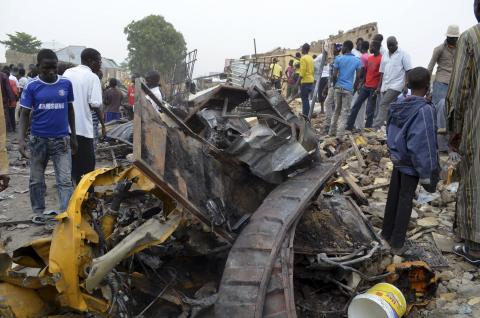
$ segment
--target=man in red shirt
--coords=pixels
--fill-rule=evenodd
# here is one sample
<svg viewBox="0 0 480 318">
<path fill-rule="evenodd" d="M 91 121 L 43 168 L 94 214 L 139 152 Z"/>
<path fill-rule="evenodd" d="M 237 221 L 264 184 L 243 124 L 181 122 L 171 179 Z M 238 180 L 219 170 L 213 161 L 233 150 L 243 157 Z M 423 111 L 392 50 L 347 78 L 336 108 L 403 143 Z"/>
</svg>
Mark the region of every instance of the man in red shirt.
<svg viewBox="0 0 480 318">
<path fill-rule="evenodd" d="M 130 106 L 133 107 L 134 105 L 135 98 L 134 97 L 134 91 L 135 89 L 134 84 L 131 83 L 128 87 L 128 101 Z"/>
<path fill-rule="evenodd" d="M 129 86 L 128 87 L 128 102 L 131 107 L 133 107 L 135 102 L 135 81 L 138 76 L 135 74 L 134 74 L 131 79 L 131 82 Z"/>
<path fill-rule="evenodd" d="M 381 73 L 379 72 L 382 56 L 380 53 L 380 42 L 374 40 L 370 45 L 370 52 L 373 54 L 369 56 L 365 67 L 364 74 L 366 74 L 364 84 L 360 90 L 358 98 L 352 108 L 351 113 L 347 121 L 346 130 L 353 130 L 355 121 L 362 104 L 368 99 L 366 114 L 367 112 L 367 118 L 365 126 L 367 128 L 372 128 L 377 98 L 376 91 L 381 83 Z"/>
</svg>

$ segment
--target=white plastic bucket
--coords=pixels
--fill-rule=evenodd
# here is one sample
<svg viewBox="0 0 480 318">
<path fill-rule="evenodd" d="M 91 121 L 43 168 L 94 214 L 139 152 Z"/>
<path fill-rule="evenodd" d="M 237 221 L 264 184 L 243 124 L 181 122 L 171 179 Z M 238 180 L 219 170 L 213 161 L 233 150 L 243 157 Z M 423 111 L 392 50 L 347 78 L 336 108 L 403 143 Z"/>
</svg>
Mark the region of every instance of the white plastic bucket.
<svg viewBox="0 0 480 318">
<path fill-rule="evenodd" d="M 406 313 L 406 302 L 403 294 L 395 286 L 384 283 L 376 285 L 364 294 L 356 296 L 352 301 L 348 309 L 348 318 L 400 318 Z"/>
</svg>

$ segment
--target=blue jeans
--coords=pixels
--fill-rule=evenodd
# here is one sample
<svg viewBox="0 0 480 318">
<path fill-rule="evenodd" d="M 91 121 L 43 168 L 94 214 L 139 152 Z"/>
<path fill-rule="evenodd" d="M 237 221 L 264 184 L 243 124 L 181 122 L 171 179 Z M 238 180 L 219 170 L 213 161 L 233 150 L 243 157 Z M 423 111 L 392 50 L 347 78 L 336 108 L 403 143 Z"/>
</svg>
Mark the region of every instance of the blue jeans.
<svg viewBox="0 0 480 318">
<path fill-rule="evenodd" d="M 112 121 L 119 120 L 121 119 L 121 113 L 119 112 L 105 112 L 104 117 L 105 115 L 105 123 Z M 97 134 L 98 136 L 98 131 Z"/>
<path fill-rule="evenodd" d="M 309 96 L 313 90 L 313 83 L 308 83 L 310 84 L 301 84 L 301 91 L 302 109 L 303 115 L 308 116 L 310 108 L 310 105 Z"/>
<path fill-rule="evenodd" d="M 96 150 L 96 147 L 98 143 L 99 137 L 98 130 L 99 120 L 96 112 L 95 111 L 91 111 L 93 125 L 94 139 L 94 150 Z"/>
<path fill-rule="evenodd" d="M 347 122 L 346 129 L 349 130 L 353 130 L 356 119 L 359 112 L 364 102 L 368 99 L 368 102 L 366 110 L 366 115 L 367 115 L 365 127 L 367 128 L 371 128 L 373 123 L 373 119 L 374 119 L 377 96 L 375 93 L 375 89 L 373 88 L 362 87 L 359 92 L 359 94 L 353 106 Z"/>
<path fill-rule="evenodd" d="M 52 159 L 56 178 L 57 188 L 61 212 L 65 211 L 68 205 L 69 200 L 73 190 L 71 175 L 72 166 L 71 163 L 71 155 L 70 140 L 69 136 L 57 138 L 49 138 L 30 136 L 30 141 L 29 143 L 31 156 L 30 163 L 30 176 L 29 187 L 31 204 L 33 212 L 41 215 L 45 209 L 45 195 L 46 189 L 44 173 L 48 162 L 50 158 Z"/>
<path fill-rule="evenodd" d="M 441 100 L 446 98 L 448 91 L 448 84 L 435 81 L 434 80 L 433 86 L 432 97 L 432 101 L 434 105 L 437 105 Z"/>
</svg>

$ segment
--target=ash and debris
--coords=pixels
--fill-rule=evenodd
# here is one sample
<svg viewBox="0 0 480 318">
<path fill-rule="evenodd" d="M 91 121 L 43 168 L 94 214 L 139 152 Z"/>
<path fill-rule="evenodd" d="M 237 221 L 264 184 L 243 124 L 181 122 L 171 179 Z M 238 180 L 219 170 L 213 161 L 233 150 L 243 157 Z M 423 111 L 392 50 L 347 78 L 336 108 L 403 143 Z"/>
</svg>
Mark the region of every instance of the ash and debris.
<svg viewBox="0 0 480 318">
<path fill-rule="evenodd" d="M 466 262 L 452 252 L 453 245 L 460 241 L 454 234 L 456 192 L 458 188 L 458 181 L 445 185 L 449 168 L 453 165 L 448 160 L 448 154 L 440 154 L 440 160 L 442 168 L 442 181 L 438 184 L 437 192 L 433 194 L 428 193 L 419 186 L 415 196 L 414 205 L 408 233 L 409 245 L 431 246 L 443 257 L 442 262 L 448 266 L 433 267 L 438 276 L 438 287 L 434 297 L 426 305 L 415 307 L 407 317 L 449 318 L 480 317 L 480 273 L 479 268 Z M 363 168 L 359 166 L 357 158 L 353 155 L 347 162 L 348 170 L 358 181 L 358 185 L 365 189 L 369 204 L 360 207 L 378 234 L 380 232 L 388 192 L 388 183 L 393 166 L 389 157 L 384 133 L 365 130 L 355 137 L 359 148 L 363 155 L 367 167 Z M 407 261 L 416 258 L 414 254 L 419 252 L 419 248 L 412 248 L 410 256 L 408 251 L 403 259 L 397 256 L 382 255 L 373 266 L 378 266 L 380 270 L 393 262 Z M 319 133 L 323 133 L 325 117 L 322 113 L 312 119 L 312 126 L 316 128 Z M 332 185 L 329 190 L 336 193 L 349 188 L 337 180 L 332 180 Z M 337 141 L 325 138 L 321 148 L 328 152 L 328 144 L 337 145 Z M 423 259 L 427 262 L 441 263 L 430 254 L 426 253 L 433 260 Z M 368 190 L 368 186 L 377 185 L 387 185 L 374 190 Z M 325 302 L 328 298 L 332 295 L 326 295 Z M 297 101 L 297 108 L 301 107 Z"/>
<path fill-rule="evenodd" d="M 367 166 L 362 168 L 354 152 L 342 168 L 352 176 L 368 200 L 368 205 L 364 205 L 340 174 L 333 176 L 326 184 L 320 197 L 309 206 L 296 229 L 295 245 L 294 290 L 297 315 L 301 317 L 342 317 L 353 296 L 366 290 L 375 283 L 384 280 L 387 266 L 408 261 L 424 260 L 438 276 L 438 284 L 434 295 L 423 304 L 414 307 L 407 317 L 413 318 L 428 317 L 443 318 L 480 317 L 480 273 L 478 268 L 465 262 L 451 252 L 454 243 L 458 241 L 454 234 L 455 202 L 458 183 L 439 184 L 437 193 L 429 194 L 418 188 L 408 234 L 410 248 L 403 258 L 390 255 L 386 249 L 380 247 L 373 256 L 353 266 L 356 272 L 322 261 L 322 257 L 341 257 L 360 250 L 366 252 L 374 247 L 382 222 L 387 195 L 389 178 L 393 165 L 389 159 L 384 132 L 365 131 L 353 137 Z M 207 227 L 196 220 L 189 218 L 186 225 L 162 245 L 154 246 L 137 254 L 127 262 L 122 262 L 116 270 L 134 273 L 128 297 L 129 310 L 137 312 L 157 299 L 152 309 L 142 317 L 212 317 L 218 286 L 229 251 Z M 29 223 L 31 216 L 28 189 L 28 164 L 18 158 L 15 135 L 8 135 L 12 178 L 10 188 L 0 194 L 0 238 L 6 251 L 10 253 L 35 239 L 50 236 L 54 227 L 52 223 L 42 226 Z M 122 206 L 120 225 L 112 235 L 111 245 L 119 241 L 131 232 L 146 218 L 144 213 L 161 214 L 162 202 L 144 193 L 132 198 Z M 97 146 L 97 168 L 131 163 L 131 146 L 114 139 Z M 316 113 L 311 124 L 317 133 L 321 157 L 326 158 L 351 147 L 349 140 L 338 140 L 324 137 L 324 115 Z M 47 192 L 46 197 L 47 210 L 57 208 L 55 183 L 53 168 L 49 165 L 46 171 Z M 449 164 L 446 155 L 441 157 L 445 179 Z M 290 106 L 298 110 L 301 106 L 296 99 Z M 422 246 L 430 247 L 430 253 L 421 254 Z M 362 212 L 369 222 L 360 222 Z M 362 224 L 365 228 L 355 228 L 350 224 Z M 343 217 L 345 213 L 354 220 Z"/>
</svg>

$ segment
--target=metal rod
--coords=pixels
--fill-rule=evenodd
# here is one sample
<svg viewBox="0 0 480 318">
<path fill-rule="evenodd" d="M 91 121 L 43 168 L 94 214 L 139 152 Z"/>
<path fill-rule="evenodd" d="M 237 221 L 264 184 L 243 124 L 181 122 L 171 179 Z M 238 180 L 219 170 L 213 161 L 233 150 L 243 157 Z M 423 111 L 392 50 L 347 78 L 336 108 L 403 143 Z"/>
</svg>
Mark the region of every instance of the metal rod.
<svg viewBox="0 0 480 318">
<path fill-rule="evenodd" d="M 114 151 L 114 149 L 112 148 L 110 148 L 110 152 L 112 156 L 113 164 L 114 167 L 117 167 L 118 165 Z"/>
<path fill-rule="evenodd" d="M 142 318 L 144 313 L 152 306 L 158 301 L 165 292 L 175 280 L 176 279 L 172 279 L 160 292 L 153 301 L 148 304 L 139 314 L 134 317 L 138 318 Z"/>
</svg>

